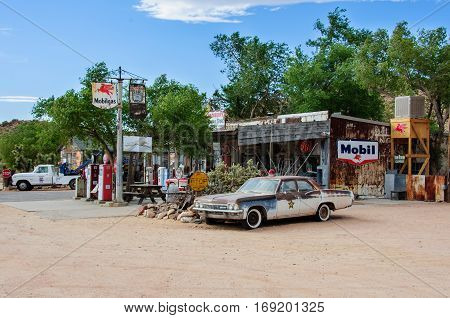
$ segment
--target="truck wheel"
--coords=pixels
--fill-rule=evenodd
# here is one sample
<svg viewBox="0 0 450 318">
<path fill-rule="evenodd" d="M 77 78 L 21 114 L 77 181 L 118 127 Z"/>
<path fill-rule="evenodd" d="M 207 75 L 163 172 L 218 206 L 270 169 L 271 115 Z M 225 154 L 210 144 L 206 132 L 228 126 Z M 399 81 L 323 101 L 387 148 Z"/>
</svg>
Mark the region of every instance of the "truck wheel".
<svg viewBox="0 0 450 318">
<path fill-rule="evenodd" d="M 76 179 L 72 179 L 71 181 L 70 179 L 69 186 L 71 190 L 75 190 L 76 188 Z"/>
<path fill-rule="evenodd" d="M 324 222 L 330 219 L 331 211 L 328 205 L 327 204 L 323 204 L 321 205 L 320 205 L 316 213 L 316 217 L 317 221 Z"/>
<path fill-rule="evenodd" d="M 248 211 L 246 219 L 244 220 L 242 224 L 243 224 L 244 228 L 249 229 L 255 229 L 259 227 L 262 223 L 263 219 L 262 212 L 257 209 L 250 209 L 252 210 Z"/>
<path fill-rule="evenodd" d="M 31 184 L 30 186 L 29 182 L 25 181 L 20 181 L 17 183 L 17 187 L 19 191 L 27 191 L 31 190 Z"/>
</svg>

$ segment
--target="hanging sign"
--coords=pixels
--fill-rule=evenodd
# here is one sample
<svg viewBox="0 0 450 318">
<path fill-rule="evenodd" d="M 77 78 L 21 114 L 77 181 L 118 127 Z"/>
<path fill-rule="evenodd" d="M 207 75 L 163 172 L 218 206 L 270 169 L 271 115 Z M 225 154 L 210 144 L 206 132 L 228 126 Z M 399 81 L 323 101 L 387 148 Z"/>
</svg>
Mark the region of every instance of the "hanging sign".
<svg viewBox="0 0 450 318">
<path fill-rule="evenodd" d="M 117 85 L 114 83 L 92 83 L 92 104 L 99 108 L 106 109 L 110 109 L 118 106 L 118 94 Z"/>
<path fill-rule="evenodd" d="M 151 153 L 152 151 L 152 137 L 130 136 L 124 136 L 123 139 L 123 152 L 144 153 Z"/>
<path fill-rule="evenodd" d="M 132 118 L 139 119 L 143 119 L 147 116 L 146 97 L 146 88 L 144 84 L 130 83 L 129 90 L 130 115 Z"/>
<path fill-rule="evenodd" d="M 312 147 L 312 142 L 309 140 L 302 140 L 304 141 L 300 141 L 299 145 L 301 153 L 309 153 L 311 151 Z"/>
<path fill-rule="evenodd" d="M 338 160 L 346 161 L 351 164 L 358 165 L 363 165 L 368 163 L 377 161 L 379 159 L 378 142 L 368 141 L 338 140 L 338 147 L 337 152 Z"/>
</svg>

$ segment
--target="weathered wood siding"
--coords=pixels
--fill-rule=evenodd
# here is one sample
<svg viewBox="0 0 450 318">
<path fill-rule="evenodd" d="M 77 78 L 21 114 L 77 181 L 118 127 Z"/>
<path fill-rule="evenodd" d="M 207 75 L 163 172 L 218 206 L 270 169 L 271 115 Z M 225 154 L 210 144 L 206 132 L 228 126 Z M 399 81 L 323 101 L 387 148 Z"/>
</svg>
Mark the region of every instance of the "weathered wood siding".
<svg viewBox="0 0 450 318">
<path fill-rule="evenodd" d="M 312 139 L 326 138 L 329 131 L 330 121 L 303 122 L 278 124 L 268 125 L 243 126 L 238 129 L 238 142 L 239 146 L 244 146 L 269 143 L 272 135 L 272 142 L 275 143 Z"/>
<path fill-rule="evenodd" d="M 344 117 L 331 117 L 330 144 L 330 188 L 352 190 L 356 195 L 365 196 L 384 196 L 384 180 L 390 154 L 390 129 L 389 124 L 367 121 L 352 120 Z M 357 166 L 337 160 L 337 140 L 349 140 L 351 139 L 356 140 L 363 140 L 378 141 L 379 145 L 379 161 L 361 166 Z"/>
</svg>

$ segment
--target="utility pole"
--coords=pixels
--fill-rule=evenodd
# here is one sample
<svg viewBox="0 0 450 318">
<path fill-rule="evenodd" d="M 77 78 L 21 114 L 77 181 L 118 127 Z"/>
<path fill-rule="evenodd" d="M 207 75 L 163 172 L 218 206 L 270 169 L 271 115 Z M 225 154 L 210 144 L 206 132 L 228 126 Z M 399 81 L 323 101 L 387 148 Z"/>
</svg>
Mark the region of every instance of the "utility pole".
<svg viewBox="0 0 450 318">
<path fill-rule="evenodd" d="M 123 203 L 123 172 L 122 174 L 123 166 L 122 168 L 123 160 L 123 136 L 122 129 L 123 131 L 122 114 L 123 107 L 122 98 L 122 92 L 123 84 L 122 73 L 122 69 L 123 68 L 119 67 L 118 90 L 118 100 L 117 123 L 117 142 L 116 147 L 117 151 L 116 166 L 117 164 L 116 173 L 116 194 L 115 201 L 118 203 Z"/>
</svg>

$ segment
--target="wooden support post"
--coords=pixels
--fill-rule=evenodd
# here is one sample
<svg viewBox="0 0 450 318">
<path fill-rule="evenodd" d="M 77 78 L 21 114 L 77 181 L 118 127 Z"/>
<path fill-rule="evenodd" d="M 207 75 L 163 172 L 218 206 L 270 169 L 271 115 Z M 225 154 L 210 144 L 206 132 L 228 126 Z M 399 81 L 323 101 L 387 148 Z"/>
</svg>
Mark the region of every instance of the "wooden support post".
<svg viewBox="0 0 450 318">
<path fill-rule="evenodd" d="M 407 156 L 408 164 L 408 176 L 411 176 L 412 174 L 412 140 L 411 135 L 409 135 L 408 140 L 408 152 Z"/>
<path fill-rule="evenodd" d="M 394 170 L 395 158 L 395 151 L 394 138 L 391 137 L 390 142 L 391 151 L 390 154 L 391 154 L 390 157 L 391 160 L 390 165 L 390 169 L 393 170 Z M 402 169 L 403 171 L 403 168 Z"/>
</svg>

